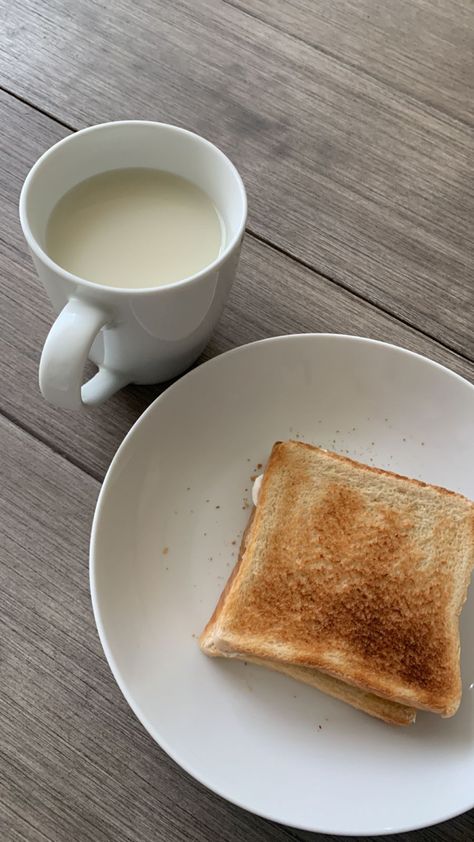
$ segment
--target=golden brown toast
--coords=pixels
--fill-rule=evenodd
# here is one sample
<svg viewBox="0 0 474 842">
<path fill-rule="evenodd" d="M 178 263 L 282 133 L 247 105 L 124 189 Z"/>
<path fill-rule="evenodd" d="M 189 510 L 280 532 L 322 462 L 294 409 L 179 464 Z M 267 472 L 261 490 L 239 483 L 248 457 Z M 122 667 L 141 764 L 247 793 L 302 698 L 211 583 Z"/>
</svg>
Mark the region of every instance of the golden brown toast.
<svg viewBox="0 0 474 842">
<path fill-rule="evenodd" d="M 202 648 L 209 654 L 256 659 L 288 671 L 300 667 L 334 677 L 339 683 L 405 707 L 398 718 L 409 717 L 406 707 L 425 708 L 449 717 L 458 709 L 461 693 L 458 619 L 466 594 L 474 557 L 474 504 L 453 492 L 373 468 L 300 442 L 275 443 L 265 472 L 257 507 L 251 520 L 240 559 L 200 640 Z M 345 687 L 333 686 L 340 693 Z"/>
<path fill-rule="evenodd" d="M 404 726 L 412 724 L 416 717 L 416 709 L 376 696 L 358 687 L 350 686 L 341 680 L 315 669 L 247 656 L 232 652 L 220 653 L 214 644 L 214 631 L 227 594 L 240 566 L 255 513 L 255 508 L 252 513 L 242 538 L 238 560 L 221 595 L 213 614 L 200 637 L 200 645 L 203 652 L 212 657 L 230 657 L 251 662 L 283 673 L 298 681 L 305 683 L 362 711 L 393 725 Z"/>
<path fill-rule="evenodd" d="M 240 566 L 255 513 L 254 508 L 242 538 L 238 560 L 222 593 L 212 616 L 201 635 L 199 641 L 202 651 L 211 657 L 231 657 L 243 660 L 281 672 L 295 679 L 316 688 L 326 694 L 349 704 L 356 708 L 393 725 L 410 725 L 416 720 L 416 710 L 406 705 L 400 705 L 357 687 L 352 686 L 319 670 L 276 661 L 271 661 L 239 654 L 235 652 L 220 653 L 214 644 L 214 630 L 227 594 Z"/>
</svg>

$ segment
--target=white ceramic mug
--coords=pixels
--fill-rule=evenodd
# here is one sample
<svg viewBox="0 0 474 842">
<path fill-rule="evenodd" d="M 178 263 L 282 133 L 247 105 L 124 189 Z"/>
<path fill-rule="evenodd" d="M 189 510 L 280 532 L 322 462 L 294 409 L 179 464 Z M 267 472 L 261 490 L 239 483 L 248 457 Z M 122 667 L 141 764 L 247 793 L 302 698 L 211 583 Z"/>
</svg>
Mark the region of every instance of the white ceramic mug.
<svg viewBox="0 0 474 842">
<path fill-rule="evenodd" d="M 171 125 L 141 121 L 124 121 L 93 126 L 68 137 L 52 147 L 35 164 L 26 178 L 20 197 L 20 221 L 37 271 L 58 316 L 46 340 L 41 358 L 39 378 L 42 395 L 51 403 L 69 409 L 99 404 L 128 383 L 150 384 L 167 380 L 185 370 L 203 350 L 222 311 L 235 275 L 246 218 L 246 193 L 239 174 L 227 157 L 216 147 L 198 135 Z M 225 243 L 218 258 L 203 270 L 188 278 L 160 287 L 125 289 L 99 285 L 71 274 L 54 263 L 45 251 L 45 234 L 49 217 L 58 200 L 75 185 L 89 177 L 108 170 L 131 167 L 157 168 L 182 176 L 200 187 L 214 202 L 224 223 Z M 98 366 L 98 373 L 82 386 L 83 370 L 88 357 Z"/>
</svg>

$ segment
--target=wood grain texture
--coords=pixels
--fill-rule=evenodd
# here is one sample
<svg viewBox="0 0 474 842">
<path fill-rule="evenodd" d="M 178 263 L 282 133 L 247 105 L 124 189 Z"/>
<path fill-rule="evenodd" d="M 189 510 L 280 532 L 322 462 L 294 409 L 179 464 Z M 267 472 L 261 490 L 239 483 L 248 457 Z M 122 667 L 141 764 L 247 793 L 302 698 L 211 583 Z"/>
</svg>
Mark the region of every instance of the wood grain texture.
<svg viewBox="0 0 474 842">
<path fill-rule="evenodd" d="M 17 201 L 22 179 L 41 151 L 66 134 L 66 130 L 14 99 L 0 94 L 0 194 L 2 198 L 2 214 L 0 218 L 0 264 L 2 268 L 2 305 L 0 309 L 0 410 L 98 478 L 102 477 L 121 439 L 151 400 L 162 391 L 160 387 L 130 387 L 99 408 L 77 413 L 59 411 L 45 403 L 38 390 L 37 372 L 41 348 L 53 318 L 48 300 L 34 273 L 17 220 Z M 246 342 L 269 336 L 295 332 L 333 332 L 358 334 L 393 342 L 433 358 L 474 381 L 474 365 L 363 302 L 356 297 L 247 235 L 237 279 L 227 307 L 203 359 Z"/>
<path fill-rule="evenodd" d="M 0 630 L 1 652 L 0 716 L 2 736 L 0 750 L 0 838 L 5 842 L 21 839 L 54 842 L 198 842 L 248 840 L 252 842 L 290 842 L 292 832 L 244 812 L 206 790 L 178 768 L 144 731 L 126 704 L 106 664 L 94 626 L 88 587 L 88 535 L 99 483 L 5 420 L 0 418 L 1 463 L 0 468 L 0 503 L 2 518 L 0 581 Z"/>
<path fill-rule="evenodd" d="M 233 158 L 241 170 L 250 195 L 250 229 L 326 275 L 472 359 L 474 355 L 471 226 L 474 209 L 472 173 L 473 138 L 471 128 L 308 44 L 226 3 L 206 0 L 156 4 L 151 0 L 115 1 L 113 17 L 105 1 L 81 0 L 72 13 L 61 0 L 28 0 L 20 5 L 5 4 L 5 21 L 0 33 L 0 79 L 3 85 L 76 127 L 105 120 L 132 117 L 159 119 L 184 125 L 213 139 Z M 420 72 L 433 81 L 432 99 L 448 66 L 442 59 L 428 64 L 420 59 Z M 430 34 L 427 48 L 441 38 L 448 12 L 434 15 L 434 31 L 426 9 L 422 21 Z M 366 48 L 366 23 L 352 11 L 352 37 L 362 55 Z M 462 40 L 457 41 L 459 61 L 467 67 L 472 58 Z M 391 35 L 382 15 L 378 43 Z M 415 36 L 405 49 L 414 51 Z"/>
<path fill-rule="evenodd" d="M 443 0 L 437 3 L 430 0 L 398 0 L 394 3 L 377 0 L 238 0 L 226 0 L 231 4 L 331 55 L 343 63 L 380 80 L 404 93 L 407 98 L 415 98 L 473 126 L 474 120 L 472 97 L 472 87 L 474 75 L 474 5 L 468 0 Z"/>
</svg>

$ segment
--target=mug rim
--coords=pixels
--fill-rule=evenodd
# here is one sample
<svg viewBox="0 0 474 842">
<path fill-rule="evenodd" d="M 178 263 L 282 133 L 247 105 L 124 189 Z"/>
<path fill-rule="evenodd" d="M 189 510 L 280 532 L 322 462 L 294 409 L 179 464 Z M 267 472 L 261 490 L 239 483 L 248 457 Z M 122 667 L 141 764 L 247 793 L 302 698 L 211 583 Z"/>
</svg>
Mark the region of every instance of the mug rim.
<svg viewBox="0 0 474 842">
<path fill-rule="evenodd" d="M 71 282 L 103 294 L 144 295 L 176 287 L 180 287 L 198 281 L 212 271 L 218 270 L 238 243 L 245 230 L 247 215 L 247 195 L 242 179 L 236 167 L 227 155 L 216 145 L 197 133 L 169 123 L 145 120 L 122 120 L 95 124 L 69 134 L 50 147 L 38 158 L 29 171 L 22 186 L 19 202 L 19 215 L 23 233 L 28 245 L 37 258 L 47 265 L 49 269 L 60 274 Z M 169 129 L 200 143 L 209 148 L 223 160 L 226 166 L 230 168 L 238 188 L 242 205 L 241 219 L 236 231 L 223 250 L 213 261 L 197 272 L 179 280 L 151 287 L 119 287 L 97 283 L 70 272 L 54 261 L 40 245 L 33 234 L 28 219 L 28 196 L 32 181 L 39 170 L 58 148 L 73 141 L 78 136 L 118 126 L 146 126 Z"/>
</svg>

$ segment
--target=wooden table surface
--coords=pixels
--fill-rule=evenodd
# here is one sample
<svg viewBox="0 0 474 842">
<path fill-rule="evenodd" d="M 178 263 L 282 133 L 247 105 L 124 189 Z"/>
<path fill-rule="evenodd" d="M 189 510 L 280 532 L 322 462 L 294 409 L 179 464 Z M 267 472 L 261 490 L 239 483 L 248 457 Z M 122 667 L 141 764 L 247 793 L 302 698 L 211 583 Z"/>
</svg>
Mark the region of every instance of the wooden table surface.
<svg viewBox="0 0 474 842">
<path fill-rule="evenodd" d="M 163 387 L 129 387 L 99 409 L 75 414 L 52 409 L 40 396 L 36 380 L 40 351 L 52 320 L 52 309 L 34 274 L 17 221 L 18 196 L 23 179 L 36 158 L 58 139 L 89 124 L 123 118 L 141 118 L 176 123 L 205 135 L 229 155 L 241 171 L 249 196 L 249 221 L 238 276 L 227 307 L 203 359 L 259 337 L 304 331 L 351 333 L 386 340 L 426 355 L 474 380 L 472 221 L 474 217 L 473 156 L 474 6 L 470 0 L 177 0 L 171 4 L 154 0 L 80 0 L 75 4 L 57 0 L 0 0 L 0 436 L 1 453 L 0 664 L 0 839 L 4 842 L 144 842 L 330 839 L 271 824 L 226 803 L 192 780 L 155 745 L 128 708 L 109 672 L 93 623 L 88 586 L 88 536 L 100 482 L 125 432 Z M 400 842 L 474 839 L 473 811 L 434 828 L 389 837 Z"/>
</svg>

